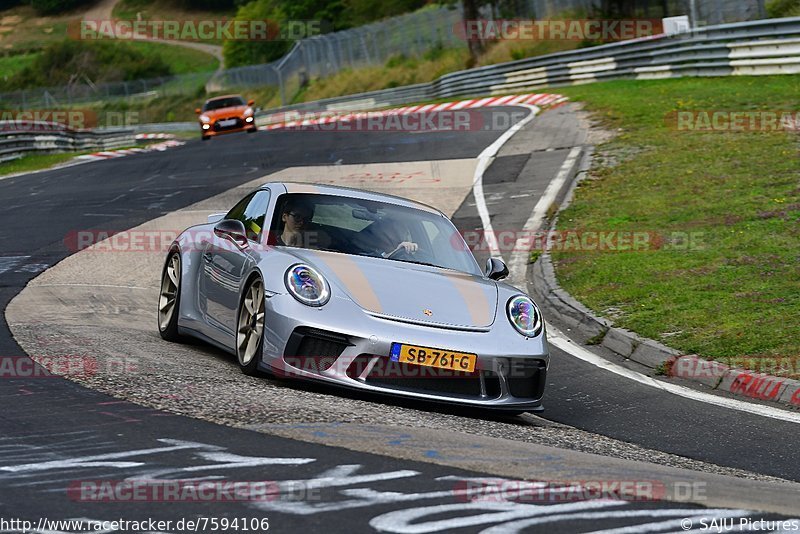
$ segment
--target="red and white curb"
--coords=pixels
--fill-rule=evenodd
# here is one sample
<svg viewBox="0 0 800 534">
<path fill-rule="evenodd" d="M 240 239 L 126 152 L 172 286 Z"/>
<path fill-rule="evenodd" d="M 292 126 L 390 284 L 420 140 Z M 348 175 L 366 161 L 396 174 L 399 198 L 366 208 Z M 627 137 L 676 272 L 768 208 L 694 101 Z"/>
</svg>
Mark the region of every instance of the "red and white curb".
<svg viewBox="0 0 800 534">
<path fill-rule="evenodd" d="M 182 141 L 172 140 L 167 141 L 148 146 L 146 147 L 105 151 L 78 156 L 74 159 L 84 161 L 96 161 L 117 158 L 142 153 L 157 151 L 164 151 L 170 148 L 186 144 Z"/>
<path fill-rule="evenodd" d="M 259 127 L 259 130 L 272 130 L 354 120 L 371 117 L 452 111 L 489 107 L 520 105 L 533 105 L 541 108 L 554 106 L 568 100 L 568 98 L 557 94 L 523 94 L 465 100 L 436 104 L 409 106 L 378 111 L 358 112 L 330 112 L 326 111 L 318 112 L 288 112 L 276 114 L 267 118 L 268 124 Z"/>
<path fill-rule="evenodd" d="M 142 134 L 136 134 L 135 138 L 136 140 L 161 139 L 173 139 L 176 137 L 172 134 L 164 133 L 144 133 Z"/>
</svg>

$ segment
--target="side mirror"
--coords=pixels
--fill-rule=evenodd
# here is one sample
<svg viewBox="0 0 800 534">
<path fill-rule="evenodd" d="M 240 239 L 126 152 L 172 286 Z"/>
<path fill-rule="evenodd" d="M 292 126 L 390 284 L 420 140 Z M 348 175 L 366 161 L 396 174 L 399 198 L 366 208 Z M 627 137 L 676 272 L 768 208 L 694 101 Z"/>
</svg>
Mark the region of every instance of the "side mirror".
<svg viewBox="0 0 800 534">
<path fill-rule="evenodd" d="M 241 248 L 247 247 L 248 241 L 244 225 L 241 221 L 233 219 L 226 219 L 217 223 L 214 228 L 215 235 L 221 238 L 226 238 L 232 241 Z"/>
<path fill-rule="evenodd" d="M 509 271 L 505 263 L 500 258 L 488 258 L 486 265 L 485 273 L 488 278 L 494 280 L 500 280 L 507 277 L 509 275 Z"/>
<path fill-rule="evenodd" d="M 200 108 L 196 108 L 195 111 L 195 113 L 199 115 L 201 113 L 201 109 Z"/>
<path fill-rule="evenodd" d="M 208 216 L 207 222 L 210 223 L 216 223 L 224 219 L 224 218 L 226 214 L 224 213 L 215 213 L 217 214 L 212 214 Z"/>
<path fill-rule="evenodd" d="M 249 99 L 247 105 L 249 106 L 253 106 L 255 102 L 255 101 L 251 99 L 250 101 Z"/>
</svg>

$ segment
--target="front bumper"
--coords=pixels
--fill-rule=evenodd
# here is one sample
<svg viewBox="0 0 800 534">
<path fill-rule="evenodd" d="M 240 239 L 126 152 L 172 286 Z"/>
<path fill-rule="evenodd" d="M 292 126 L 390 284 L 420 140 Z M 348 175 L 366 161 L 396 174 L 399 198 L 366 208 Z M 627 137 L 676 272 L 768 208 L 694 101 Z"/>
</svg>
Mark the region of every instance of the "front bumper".
<svg viewBox="0 0 800 534">
<path fill-rule="evenodd" d="M 203 129 L 203 124 L 205 123 L 200 122 L 200 127 L 203 136 L 210 137 L 221 135 L 229 133 L 240 132 L 257 129 L 254 119 L 252 122 L 247 122 L 245 117 L 232 117 L 226 120 L 235 120 L 236 122 L 229 126 L 221 126 L 220 121 L 227 119 L 220 119 L 210 123 L 208 129 Z"/>
<path fill-rule="evenodd" d="M 488 330 L 456 330 L 402 322 L 371 315 L 358 308 L 349 299 L 333 297 L 323 308 L 310 308 L 299 303 L 288 294 L 278 294 L 267 299 L 267 330 L 260 368 L 276 375 L 307 379 L 393 396 L 511 411 L 537 411 L 541 409 L 549 358 L 545 333 L 531 339 L 519 335 L 502 315 L 496 319 L 495 324 Z M 390 361 L 391 343 L 401 343 L 478 354 L 474 373 L 459 373 Z"/>
</svg>

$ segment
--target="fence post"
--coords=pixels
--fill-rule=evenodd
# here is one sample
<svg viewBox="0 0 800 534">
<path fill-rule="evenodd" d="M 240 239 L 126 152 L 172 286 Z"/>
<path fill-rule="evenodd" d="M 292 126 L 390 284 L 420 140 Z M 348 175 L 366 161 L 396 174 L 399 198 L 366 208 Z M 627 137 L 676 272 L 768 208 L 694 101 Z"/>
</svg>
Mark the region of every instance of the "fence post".
<svg viewBox="0 0 800 534">
<path fill-rule="evenodd" d="M 273 65 L 272 69 L 273 68 L 277 76 L 278 80 L 279 92 L 280 96 L 281 106 L 286 106 L 285 90 L 281 73 L 279 67 Z"/>
<path fill-rule="evenodd" d="M 372 62 L 363 33 L 360 33 L 359 36 L 362 47 L 364 54 L 366 63 L 368 64 L 372 64 Z"/>
<path fill-rule="evenodd" d="M 352 44 L 352 37 L 350 36 L 345 37 L 347 45 L 348 59 L 349 65 L 352 69 L 355 65 L 355 58 L 353 49 Z"/>
</svg>

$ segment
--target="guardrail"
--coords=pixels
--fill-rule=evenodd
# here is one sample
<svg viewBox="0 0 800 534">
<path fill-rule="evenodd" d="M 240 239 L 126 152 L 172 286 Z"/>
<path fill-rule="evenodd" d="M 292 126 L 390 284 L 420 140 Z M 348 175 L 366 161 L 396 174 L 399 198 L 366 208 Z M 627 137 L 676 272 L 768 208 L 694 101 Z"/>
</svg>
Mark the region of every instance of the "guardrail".
<svg viewBox="0 0 800 534">
<path fill-rule="evenodd" d="M 134 130 L 130 129 L 99 130 L 89 131 L 76 131 L 68 129 L 62 125 L 35 121 L 22 123 L 18 122 L 0 122 L 0 162 L 16 159 L 30 153 L 42 153 L 75 152 L 113 149 L 136 144 Z"/>
<path fill-rule="evenodd" d="M 693 32 L 671 36 L 658 36 L 557 53 L 446 74 L 433 82 L 302 103 L 264 111 L 259 114 L 263 122 L 269 114 L 297 111 L 338 111 L 348 109 L 366 110 L 430 100 L 481 95 L 491 95 L 615 79 L 655 79 L 688 76 L 764 75 L 800 73 L 800 17 L 771 19 L 706 27 Z"/>
</svg>

